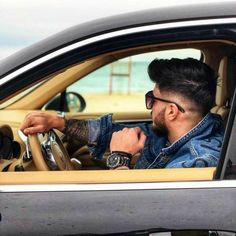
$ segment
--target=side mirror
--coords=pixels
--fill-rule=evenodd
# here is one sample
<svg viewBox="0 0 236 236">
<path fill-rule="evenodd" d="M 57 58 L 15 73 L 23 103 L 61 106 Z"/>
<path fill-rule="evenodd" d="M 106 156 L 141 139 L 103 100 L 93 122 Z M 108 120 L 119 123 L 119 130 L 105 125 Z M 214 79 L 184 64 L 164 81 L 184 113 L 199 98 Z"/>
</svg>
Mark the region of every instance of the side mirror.
<svg viewBox="0 0 236 236">
<path fill-rule="evenodd" d="M 79 94 L 74 92 L 69 92 L 67 93 L 66 94 L 66 100 L 69 113 L 70 112 L 81 112 L 85 109 L 86 105 L 85 99 Z"/>
<path fill-rule="evenodd" d="M 45 110 L 52 110 L 68 112 L 81 112 L 86 108 L 86 104 L 85 100 L 82 95 L 79 94 L 75 92 L 66 92 L 64 97 L 62 93 L 56 96 L 47 103 L 43 108 Z"/>
</svg>

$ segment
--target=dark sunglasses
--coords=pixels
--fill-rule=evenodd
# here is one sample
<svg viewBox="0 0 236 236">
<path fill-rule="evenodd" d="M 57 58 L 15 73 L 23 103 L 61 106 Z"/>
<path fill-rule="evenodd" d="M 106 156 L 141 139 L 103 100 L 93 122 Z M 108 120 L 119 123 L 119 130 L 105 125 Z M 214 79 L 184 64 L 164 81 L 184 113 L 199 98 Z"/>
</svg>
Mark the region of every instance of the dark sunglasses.
<svg viewBox="0 0 236 236">
<path fill-rule="evenodd" d="M 153 105 L 156 99 L 157 100 L 162 101 L 162 102 L 171 103 L 175 104 L 182 113 L 186 112 L 185 111 L 182 107 L 175 102 L 168 100 L 156 97 L 153 95 L 153 91 L 150 91 L 145 94 L 145 98 L 146 108 L 148 109 L 152 109 Z"/>
</svg>

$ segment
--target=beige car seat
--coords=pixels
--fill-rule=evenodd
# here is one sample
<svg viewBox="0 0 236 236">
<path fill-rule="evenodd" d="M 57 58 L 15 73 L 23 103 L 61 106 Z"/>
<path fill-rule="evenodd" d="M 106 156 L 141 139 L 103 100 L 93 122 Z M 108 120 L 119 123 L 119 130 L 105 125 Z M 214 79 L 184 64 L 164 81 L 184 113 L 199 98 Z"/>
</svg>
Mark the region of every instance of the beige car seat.
<svg viewBox="0 0 236 236">
<path fill-rule="evenodd" d="M 224 122 L 225 126 L 226 125 L 230 108 L 230 106 L 236 82 L 236 59 L 235 55 L 230 57 L 224 57 L 221 59 L 218 71 L 219 76 L 218 79 L 216 97 L 216 106 L 212 108 L 211 112 L 219 114 L 223 118 Z"/>
</svg>

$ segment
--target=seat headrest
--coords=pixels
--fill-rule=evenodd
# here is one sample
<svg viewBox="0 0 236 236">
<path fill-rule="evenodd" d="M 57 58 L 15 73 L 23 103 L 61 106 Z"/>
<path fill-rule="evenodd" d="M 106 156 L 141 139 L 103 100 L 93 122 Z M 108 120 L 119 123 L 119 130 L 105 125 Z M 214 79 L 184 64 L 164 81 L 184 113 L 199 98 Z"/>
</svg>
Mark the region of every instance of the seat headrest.
<svg viewBox="0 0 236 236">
<path fill-rule="evenodd" d="M 217 84 L 216 101 L 216 105 L 220 107 L 224 106 L 226 104 L 227 100 L 231 98 L 233 94 L 236 82 L 236 59 L 233 55 L 233 57 L 224 57 L 221 59 L 219 67 L 218 72 L 219 75 Z"/>
<path fill-rule="evenodd" d="M 225 57 L 221 59 L 218 71 L 218 79 L 217 83 L 216 100 L 216 105 L 220 107 L 223 106 L 224 106 L 225 103 L 227 98 L 226 99 L 227 93 L 226 95 L 227 89 L 227 78 L 228 72 L 227 74 L 228 59 L 229 58 Z"/>
</svg>

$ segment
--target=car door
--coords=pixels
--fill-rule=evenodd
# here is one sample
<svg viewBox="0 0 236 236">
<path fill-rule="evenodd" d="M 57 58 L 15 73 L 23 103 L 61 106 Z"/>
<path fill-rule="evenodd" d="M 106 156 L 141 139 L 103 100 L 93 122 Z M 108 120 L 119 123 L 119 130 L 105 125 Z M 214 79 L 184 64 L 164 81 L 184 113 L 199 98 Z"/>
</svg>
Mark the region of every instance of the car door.
<svg viewBox="0 0 236 236">
<path fill-rule="evenodd" d="M 1 214 L 0 231 L 2 235 L 26 234 L 47 235 L 97 234 L 132 232 L 136 231 L 151 232 L 179 229 L 209 229 L 230 231 L 236 231 L 236 211 L 235 202 L 236 184 L 233 169 L 228 165 L 230 158 L 235 165 L 234 149 L 235 131 L 236 127 L 235 118 L 235 96 L 234 96 L 228 121 L 221 161 L 215 172 L 215 168 L 194 169 L 180 169 L 116 171 L 103 170 L 91 171 L 41 172 L 37 171 L 27 172 L 0 172 L 0 182 L 1 200 L 0 209 Z M 82 43 L 77 48 L 62 54 L 55 55 L 49 59 L 44 59 L 43 63 L 31 65 L 19 72 L 14 71 L 17 81 L 10 73 L 3 77 L 1 99 L 6 99 L 10 93 L 14 94 L 18 90 L 28 86 L 45 77 L 74 63 L 109 51 L 149 44 L 167 42 L 176 43 L 184 41 L 218 39 L 229 40 L 233 44 L 236 38 L 235 31 L 235 21 L 230 21 L 228 27 L 223 19 L 211 20 L 207 21 L 182 22 L 152 25 L 148 28 L 134 28 L 121 34 L 117 31 L 115 36 L 102 35 L 102 39 L 87 45 Z M 228 169 L 232 172 L 230 181 L 226 173 Z"/>
</svg>

